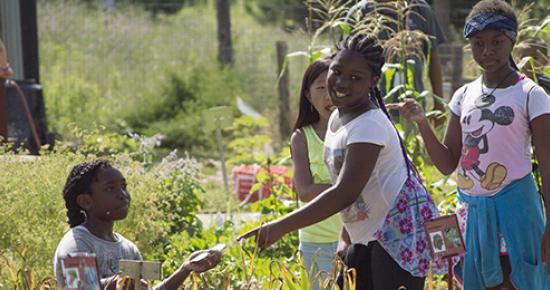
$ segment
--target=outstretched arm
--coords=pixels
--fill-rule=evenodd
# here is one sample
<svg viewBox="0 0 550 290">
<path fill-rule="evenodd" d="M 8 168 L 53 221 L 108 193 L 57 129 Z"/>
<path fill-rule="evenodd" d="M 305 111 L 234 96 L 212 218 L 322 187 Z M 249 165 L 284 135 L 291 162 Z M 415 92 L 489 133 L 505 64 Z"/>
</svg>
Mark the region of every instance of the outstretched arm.
<svg viewBox="0 0 550 290">
<path fill-rule="evenodd" d="M 355 202 L 361 193 L 362 190 L 367 183 L 378 158 L 381 146 L 368 143 L 357 143 L 348 146 L 343 165 L 338 180 L 336 184 L 326 190 L 305 206 L 293 212 L 286 216 L 266 224 L 250 231 L 240 236 L 238 240 L 250 237 L 255 236 L 260 249 L 264 249 L 271 245 L 288 233 L 321 221 L 335 214 Z"/>
<path fill-rule="evenodd" d="M 386 105 L 390 109 L 399 110 L 400 114 L 407 119 L 416 122 L 424 142 L 429 155 L 438 170 L 445 175 L 450 175 L 457 168 L 462 146 L 460 121 L 458 116 L 451 112 L 443 143 L 438 140 L 421 107 L 417 102 L 411 99 L 405 99 L 404 102 Z"/>
<path fill-rule="evenodd" d="M 301 128 L 292 134 L 291 139 L 291 148 L 294 171 L 294 179 L 295 187 L 299 200 L 303 202 L 309 202 L 322 192 L 330 187 L 330 184 L 315 184 L 310 170 L 307 145 L 307 141 Z"/>
<path fill-rule="evenodd" d="M 218 265 L 221 259 L 221 252 L 217 251 L 209 250 L 204 250 L 202 251 L 197 251 L 191 254 L 185 262 L 170 276 L 158 285 L 155 286 L 155 289 L 175 290 L 179 289 L 181 285 L 190 274 L 192 272 L 202 273 Z M 204 253 L 208 253 L 207 258 L 194 262 L 192 258 Z M 163 284 L 164 288 L 159 287 Z"/>
<path fill-rule="evenodd" d="M 202 273 L 218 265 L 221 259 L 221 252 L 212 250 L 204 250 L 202 251 L 197 251 L 191 254 L 185 262 L 171 275 L 160 283 L 153 287 L 154 290 L 178 290 L 188 276 L 193 272 Z M 122 281 L 124 277 L 117 275 L 107 278 L 101 279 L 101 289 L 110 290 L 115 290 Z M 192 261 L 194 258 L 203 253 L 208 253 L 207 257 L 198 261 Z M 146 283 L 143 279 L 141 282 L 144 287 L 146 287 Z"/>
</svg>

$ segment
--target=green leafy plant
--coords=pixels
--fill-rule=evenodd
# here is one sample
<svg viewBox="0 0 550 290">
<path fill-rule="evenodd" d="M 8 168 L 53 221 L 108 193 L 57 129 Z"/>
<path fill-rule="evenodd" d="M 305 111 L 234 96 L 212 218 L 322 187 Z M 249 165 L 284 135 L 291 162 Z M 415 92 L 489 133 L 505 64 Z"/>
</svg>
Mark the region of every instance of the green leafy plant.
<svg viewBox="0 0 550 290">
<path fill-rule="evenodd" d="M 230 157 L 226 160 L 228 164 L 249 164 L 260 163 L 266 159 L 266 147 L 272 143 L 271 138 L 266 133 L 266 129 L 268 125 L 267 119 L 262 117 L 255 119 L 249 116 L 242 116 L 235 119 L 233 125 L 226 130 L 229 134 L 229 138 L 230 140 L 227 145 L 227 152 Z"/>
<path fill-rule="evenodd" d="M 184 159 L 174 156 L 154 165 L 141 159 L 151 152 L 143 151 L 148 146 L 140 146 L 137 137 L 102 135 L 95 132 L 88 135 L 83 132 L 80 139 L 71 144 L 84 144 L 77 146 L 59 144 L 53 151 L 43 151 L 40 157 L 19 155 L 11 152 L 0 156 L 0 197 L 4 201 L 0 205 L 0 254 L 10 262 L 11 268 L 0 267 L 0 283 L 8 289 L 13 289 L 24 280 L 15 275 L 21 269 L 31 269 L 34 277 L 52 277 L 51 261 L 59 240 L 68 229 L 66 222 L 65 207 L 61 192 L 70 169 L 78 163 L 100 157 L 110 160 L 125 176 L 132 199 L 132 207 L 126 219 L 117 223 L 115 230 L 136 243 L 146 258 L 151 258 L 156 252 L 163 251 L 163 241 L 175 232 L 184 231 L 194 233 L 202 230 L 195 214 L 200 204 L 196 195 L 201 190 L 196 175 L 198 165 L 191 159 Z M 132 144 L 132 146 L 119 146 L 121 144 Z M 89 139 L 96 140 L 92 142 L 84 142 Z M 104 141 L 97 142 L 98 137 Z"/>
</svg>

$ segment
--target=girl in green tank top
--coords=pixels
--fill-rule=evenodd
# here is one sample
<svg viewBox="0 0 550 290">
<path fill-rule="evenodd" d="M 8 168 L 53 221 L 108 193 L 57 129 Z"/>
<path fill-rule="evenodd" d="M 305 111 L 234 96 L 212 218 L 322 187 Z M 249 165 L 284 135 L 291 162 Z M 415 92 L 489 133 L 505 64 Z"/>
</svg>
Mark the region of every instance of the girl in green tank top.
<svg viewBox="0 0 550 290">
<path fill-rule="evenodd" d="M 300 105 L 298 118 L 294 127 L 294 131 L 291 137 L 291 149 L 294 166 L 294 175 L 295 187 L 301 205 L 313 200 L 317 195 L 331 186 L 331 182 L 328 170 L 324 164 L 323 155 L 324 148 L 323 142 L 329 118 L 333 108 L 326 86 L 326 78 L 331 59 L 325 59 L 314 60 L 304 74 L 300 96 Z M 300 248 L 308 273 L 314 265 L 314 275 L 321 271 L 326 273 L 331 271 L 342 226 L 340 215 L 335 215 L 323 221 L 305 228 L 299 231 Z M 318 289 L 318 285 L 314 285 L 314 289 Z M 316 283 L 319 279 L 313 279 Z"/>
</svg>

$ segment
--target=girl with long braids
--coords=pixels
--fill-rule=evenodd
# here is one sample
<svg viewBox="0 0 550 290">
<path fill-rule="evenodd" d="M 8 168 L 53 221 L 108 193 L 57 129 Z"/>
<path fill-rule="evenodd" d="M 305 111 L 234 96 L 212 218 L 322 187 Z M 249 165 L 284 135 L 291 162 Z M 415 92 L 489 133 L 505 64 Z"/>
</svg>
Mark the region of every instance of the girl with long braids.
<svg viewBox="0 0 550 290">
<path fill-rule="evenodd" d="M 285 234 L 318 222 L 340 212 L 345 229 L 340 248 L 344 254 L 344 262 L 357 270 L 357 289 L 373 289 L 378 290 L 397 289 L 402 286 L 409 290 L 424 289 L 424 283 L 431 257 L 426 233 L 422 223 L 439 215 L 434 202 L 419 181 L 416 170 L 408 158 L 402 142 L 388 115 L 377 87 L 384 61 L 383 50 L 374 36 L 357 34 L 342 40 L 337 46 L 337 51 L 329 69 L 327 80 L 328 91 L 332 102 L 337 108 L 330 117 L 324 144 L 324 159 L 331 175 L 332 185 L 305 206 L 286 216 L 265 224 L 242 235 L 239 239 L 255 236 L 259 248 L 264 249 L 277 241 Z"/>
<path fill-rule="evenodd" d="M 124 176 L 107 161 L 103 160 L 80 163 L 74 167 L 67 179 L 63 192 L 70 229 L 64 236 L 57 247 L 54 260 L 54 268 L 59 288 L 64 290 L 65 284 L 61 263 L 62 259 L 76 253 L 92 253 L 96 255 L 101 281 L 101 289 L 114 289 L 121 278 L 116 276 L 119 270 L 119 260 L 123 259 L 132 260 L 142 260 L 142 257 L 136 245 L 112 230 L 115 222 L 123 219 L 127 216 L 131 200 Z M 199 251 L 194 253 L 169 277 L 154 287 L 154 289 L 174 290 L 179 288 L 186 278 L 192 272 L 203 272 L 215 266 L 220 262 L 220 251 L 211 251 L 207 258 L 196 262 L 190 262 L 194 257 L 204 251 Z"/>
</svg>

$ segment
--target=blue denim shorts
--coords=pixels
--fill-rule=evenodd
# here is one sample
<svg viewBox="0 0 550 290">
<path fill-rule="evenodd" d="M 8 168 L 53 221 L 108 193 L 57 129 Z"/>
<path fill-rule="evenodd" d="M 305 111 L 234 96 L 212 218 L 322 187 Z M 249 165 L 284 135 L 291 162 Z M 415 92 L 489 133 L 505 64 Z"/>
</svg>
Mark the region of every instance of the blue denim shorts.
<svg viewBox="0 0 550 290">
<path fill-rule="evenodd" d="M 317 273 L 322 272 L 323 280 L 326 279 L 328 273 L 332 271 L 334 266 L 333 262 L 335 261 L 336 253 L 338 242 L 328 243 L 320 243 L 300 242 L 299 249 L 301 252 L 307 272 L 309 273 L 315 256 L 315 278 L 313 279 L 312 290 L 318 290 L 319 288 L 318 282 Z"/>
</svg>

